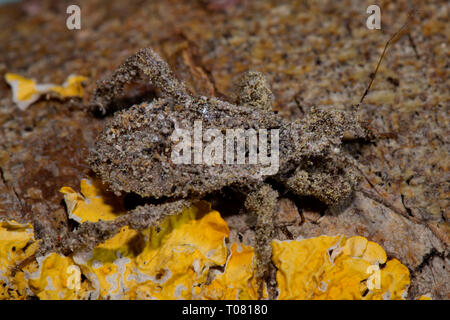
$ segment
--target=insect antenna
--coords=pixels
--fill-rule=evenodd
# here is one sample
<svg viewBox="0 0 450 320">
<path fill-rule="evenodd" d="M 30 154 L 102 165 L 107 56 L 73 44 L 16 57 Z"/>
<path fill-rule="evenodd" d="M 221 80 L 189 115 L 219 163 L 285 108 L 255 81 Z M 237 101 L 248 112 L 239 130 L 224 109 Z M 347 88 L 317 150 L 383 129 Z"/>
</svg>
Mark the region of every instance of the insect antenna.
<svg viewBox="0 0 450 320">
<path fill-rule="evenodd" d="M 407 29 L 408 26 L 411 18 L 415 12 L 413 9 L 408 15 L 407 21 L 403 24 L 401 28 L 394 33 L 386 43 L 379 59 L 376 67 L 373 73 L 370 74 L 370 79 L 369 83 L 362 96 L 359 102 L 356 106 L 356 109 L 358 109 L 360 105 L 361 105 L 369 91 L 375 79 L 377 73 L 382 61 L 383 60 L 388 48 L 391 44 L 392 42 L 397 41 L 404 35 L 403 33 L 405 29 Z"/>
</svg>

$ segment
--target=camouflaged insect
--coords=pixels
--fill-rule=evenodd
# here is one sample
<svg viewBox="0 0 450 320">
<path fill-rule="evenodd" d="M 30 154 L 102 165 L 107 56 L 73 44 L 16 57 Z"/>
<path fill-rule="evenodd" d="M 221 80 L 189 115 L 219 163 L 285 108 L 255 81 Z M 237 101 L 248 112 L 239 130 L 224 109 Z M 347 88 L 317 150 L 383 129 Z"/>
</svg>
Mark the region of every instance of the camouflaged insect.
<svg viewBox="0 0 450 320">
<path fill-rule="evenodd" d="M 144 205 L 112 222 L 87 223 L 80 226 L 66 242 L 71 249 L 92 245 L 111 236 L 126 224 L 138 229 L 147 227 L 176 212 L 189 203 L 185 200 L 194 200 L 225 187 L 235 187 L 247 194 L 245 209 L 256 216 L 256 245 L 258 276 L 261 280 L 269 276 L 271 256 L 271 241 L 274 236 L 273 216 L 276 210 L 278 193 L 271 185 L 275 182 L 278 188 L 282 187 L 300 197 L 313 197 L 330 206 L 337 205 L 350 196 L 357 181 L 357 176 L 347 160 L 349 156 L 341 148 L 344 140 L 367 138 L 369 133 L 356 118 L 354 111 L 343 111 L 314 109 L 302 119 L 290 122 L 271 110 L 273 96 L 264 76 L 256 72 L 246 72 L 236 86 L 236 105 L 213 97 L 197 96 L 190 94 L 184 85 L 174 77 L 167 63 L 151 49 L 143 49 L 127 59 L 108 79 L 99 82 L 90 105 L 91 110 L 104 114 L 117 111 L 111 119 L 107 120 L 103 131 L 99 136 L 90 157 L 90 164 L 95 173 L 116 192 L 135 193 L 146 198 L 162 198 L 164 203 L 160 205 Z M 176 128 L 192 130 L 195 120 L 202 120 L 203 129 L 215 128 L 221 131 L 233 128 L 279 130 L 279 169 L 276 174 L 269 176 L 254 174 L 266 166 L 261 164 L 174 164 L 171 160 L 171 153 L 174 146 L 171 136 Z M 142 77 L 147 77 L 151 85 L 157 89 L 158 97 L 152 101 L 134 105 L 118 112 L 115 101 L 123 92 L 124 85 Z"/>
</svg>

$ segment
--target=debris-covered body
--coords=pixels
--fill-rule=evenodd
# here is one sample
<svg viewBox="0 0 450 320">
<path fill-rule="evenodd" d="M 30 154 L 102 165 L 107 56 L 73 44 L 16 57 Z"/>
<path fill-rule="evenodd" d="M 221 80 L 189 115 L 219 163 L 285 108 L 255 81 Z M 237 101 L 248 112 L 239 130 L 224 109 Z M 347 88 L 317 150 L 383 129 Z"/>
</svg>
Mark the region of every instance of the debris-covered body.
<svg viewBox="0 0 450 320">
<path fill-rule="evenodd" d="M 227 186 L 235 186 L 247 192 L 246 209 L 256 216 L 256 245 L 258 276 L 263 279 L 269 276 L 271 250 L 270 243 L 274 235 L 273 216 L 275 211 L 278 194 L 268 182 L 268 178 L 289 191 L 299 196 L 312 196 L 329 205 L 338 204 L 351 194 L 357 179 L 341 147 L 344 139 L 363 138 L 367 136 L 366 130 L 356 119 L 353 111 L 342 111 L 313 109 L 305 118 L 290 122 L 271 110 L 272 94 L 266 81 L 261 74 L 254 72 L 246 73 L 237 85 L 236 105 L 216 98 L 191 95 L 173 75 L 166 62 L 150 49 L 143 49 L 123 63 L 111 77 L 99 83 L 90 106 L 92 111 L 103 113 L 117 112 L 108 120 L 91 153 L 90 163 L 93 170 L 116 192 L 136 193 L 143 197 L 162 198 L 166 203 L 180 199 L 196 199 Z M 159 92 L 159 97 L 150 102 L 141 103 L 119 111 L 114 102 L 116 97 L 122 93 L 124 84 L 146 75 L 151 83 Z M 226 150 L 230 143 L 223 140 L 229 130 L 240 130 L 245 133 L 267 133 L 265 144 L 259 140 L 256 147 L 250 143 L 250 138 L 240 145 L 232 139 L 231 146 L 245 155 L 244 161 L 234 154 L 228 163 Z M 86 246 L 91 239 L 81 234 L 90 233 L 110 237 L 116 228 L 111 222 L 87 227 L 76 234 L 80 241 L 72 239 L 69 247 Z M 181 130 L 192 132 L 188 142 L 193 142 L 193 155 L 189 154 L 183 163 L 173 162 L 173 152 L 181 138 L 174 137 Z M 215 137 L 223 135 L 213 152 L 213 162 L 204 159 L 205 151 L 212 139 L 211 131 Z M 266 157 L 277 157 L 276 170 L 266 170 L 272 163 L 257 160 L 266 147 Z M 156 209 L 153 204 L 133 211 L 130 217 Z M 158 222 L 152 213 L 148 212 L 150 224 Z M 256 154 L 256 161 L 250 161 L 250 156 Z M 201 134 L 209 131 L 210 136 Z M 126 224 L 126 217 L 120 225 Z M 273 136 L 267 132 L 277 132 Z"/>
<path fill-rule="evenodd" d="M 159 72 L 166 78 L 163 82 L 154 81 L 156 86 L 164 85 L 171 86 L 170 90 L 161 89 L 163 96 L 151 102 L 139 104 L 118 112 L 107 123 L 104 130 L 98 139 L 91 158 L 91 167 L 117 192 L 133 192 L 145 197 L 159 198 L 164 197 L 184 198 L 191 197 L 199 197 L 227 186 L 239 184 L 247 185 L 263 182 L 268 175 L 273 175 L 287 186 L 295 186 L 295 192 L 300 193 L 300 188 L 305 195 L 310 194 L 329 204 L 340 200 L 337 188 L 334 200 L 332 195 L 321 196 L 315 186 L 301 185 L 292 179 L 306 177 L 305 172 L 309 171 L 313 175 L 308 179 L 313 184 L 314 175 L 325 178 L 323 173 L 316 175 L 315 165 L 327 171 L 334 184 L 342 183 L 346 186 L 342 190 L 349 192 L 348 184 L 352 181 L 344 181 L 337 175 L 345 176 L 346 171 L 343 163 L 339 160 L 340 146 L 345 134 L 355 137 L 365 137 L 365 131 L 350 112 L 315 110 L 303 119 L 290 122 L 266 108 L 271 96 L 266 92 L 260 96 L 256 91 L 253 103 L 249 103 L 252 95 L 248 90 L 241 92 L 237 99 L 247 103 L 242 107 L 215 98 L 190 96 L 176 79 L 166 80 L 172 76 L 165 62 L 161 60 L 157 65 L 165 71 Z M 277 130 L 279 143 L 279 161 L 275 173 L 263 175 L 259 173 L 270 164 L 260 163 L 249 163 L 248 156 L 244 163 L 228 163 L 225 158 L 227 144 L 222 141 L 223 151 L 222 161 L 212 164 L 197 160 L 195 155 L 191 157 L 189 163 L 173 163 L 172 158 L 174 143 L 174 134 L 177 129 L 193 131 L 200 122 L 202 133 L 210 129 L 215 129 L 226 135 L 226 131 L 235 129 L 247 131 L 253 128 L 257 133 L 261 129 L 269 131 Z M 143 50 L 129 60 L 139 61 L 141 56 L 161 59 L 154 54 Z M 96 99 L 110 104 L 93 103 L 95 107 L 102 105 L 103 111 L 111 107 L 113 98 L 103 99 L 102 95 Z M 262 86 L 255 85 L 249 90 L 269 90 L 264 82 Z M 275 143 L 267 133 L 269 149 Z M 200 148 L 207 146 L 202 134 Z M 245 149 L 245 155 L 249 154 L 248 140 Z M 141 71 L 150 70 L 144 66 L 140 66 Z M 253 77 L 250 81 L 259 81 Z M 243 79 L 250 78 L 246 74 Z M 97 92 L 105 92 L 100 88 Z"/>
</svg>

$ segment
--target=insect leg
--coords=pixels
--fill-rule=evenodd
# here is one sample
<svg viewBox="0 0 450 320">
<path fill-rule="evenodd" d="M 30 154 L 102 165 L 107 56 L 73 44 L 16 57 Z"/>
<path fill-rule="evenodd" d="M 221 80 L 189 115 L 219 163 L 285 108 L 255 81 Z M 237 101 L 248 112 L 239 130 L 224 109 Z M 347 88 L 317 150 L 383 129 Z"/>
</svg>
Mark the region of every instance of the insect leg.
<svg viewBox="0 0 450 320">
<path fill-rule="evenodd" d="M 111 238 L 121 230 L 124 226 L 128 226 L 132 229 L 137 230 L 142 230 L 152 226 L 157 225 L 163 220 L 171 216 L 179 213 L 185 208 L 189 206 L 191 202 L 184 200 L 178 200 L 178 201 L 166 203 L 158 205 L 148 205 L 140 206 L 124 215 L 118 217 L 111 221 L 84 222 L 75 230 L 66 237 L 62 239 L 61 251 L 65 253 L 69 253 L 81 250 L 91 250 L 97 245 Z"/>
<path fill-rule="evenodd" d="M 176 79 L 168 65 L 155 51 L 150 48 L 144 48 L 128 58 L 106 79 L 97 82 L 97 86 L 91 99 L 89 106 L 90 111 L 95 112 L 99 112 L 104 115 L 110 110 L 114 110 L 113 103 L 118 96 L 123 93 L 123 89 L 125 85 L 135 80 L 140 79 L 144 74 L 148 79 L 150 84 L 161 90 L 163 96 L 171 97 L 178 101 L 185 99 L 188 95 L 187 91 L 183 83 Z"/>
<path fill-rule="evenodd" d="M 276 279 L 271 279 L 273 274 L 272 269 L 274 268 L 271 262 L 272 254 L 272 250 L 271 243 L 275 235 L 274 216 L 277 203 L 278 193 L 268 185 L 264 184 L 255 191 L 248 194 L 245 202 L 245 206 L 248 211 L 256 216 L 256 244 L 255 248 L 256 254 L 256 267 L 258 286 L 258 294 L 261 299 L 263 294 L 265 279 L 269 278 L 269 298 L 274 298 L 275 294 L 270 288 L 274 287 L 272 282 Z"/>
</svg>

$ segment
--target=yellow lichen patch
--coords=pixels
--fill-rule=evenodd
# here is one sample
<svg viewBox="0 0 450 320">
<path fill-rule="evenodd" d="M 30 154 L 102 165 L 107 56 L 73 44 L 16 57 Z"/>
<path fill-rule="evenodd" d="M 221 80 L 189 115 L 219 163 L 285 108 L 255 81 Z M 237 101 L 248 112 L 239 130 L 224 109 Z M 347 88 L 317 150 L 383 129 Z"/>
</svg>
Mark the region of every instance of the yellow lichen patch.
<svg viewBox="0 0 450 320">
<path fill-rule="evenodd" d="M 4 221 L 0 223 L 0 299 L 23 299 L 27 297 L 26 288 L 26 282 L 23 278 L 23 271 L 13 269 L 21 262 L 30 257 L 37 251 L 37 242 L 34 241 L 34 234 L 31 224 L 21 224 L 14 221 Z"/>
<path fill-rule="evenodd" d="M 253 299 L 258 299 L 258 287 L 255 276 L 254 251 L 253 247 L 234 243 L 231 247 L 231 252 L 229 256 L 223 273 L 216 275 L 214 279 L 209 285 L 205 285 L 202 289 L 202 293 L 201 298 L 205 299 L 224 300 L 229 300 L 242 299 L 246 300 Z M 267 292 L 265 292 L 264 296 L 267 296 Z"/>
<path fill-rule="evenodd" d="M 333 248 L 339 249 L 340 245 L 341 237 L 337 236 L 333 237 L 321 236 L 321 237 L 296 241 L 272 241 L 273 257 L 273 261 L 278 269 L 276 278 L 280 292 L 278 299 L 312 299 L 316 288 L 318 288 L 320 284 L 319 280 L 324 272 L 331 264 L 331 260 L 333 257 L 329 255 L 329 251 Z"/>
<path fill-rule="evenodd" d="M 145 296 L 160 299 L 192 299 L 201 291 L 195 288 L 206 282 L 210 267 L 226 264 L 227 252 L 224 239 L 229 236 L 228 226 L 217 211 L 213 211 L 204 202 L 184 210 L 181 214 L 170 218 L 165 221 L 157 228 L 152 228 L 144 233 L 146 240 L 146 246 L 140 255 L 136 258 L 137 274 L 139 279 L 148 279 L 145 283 L 145 287 L 139 288 L 139 285 L 134 291 L 137 297 L 141 298 Z"/>
<path fill-rule="evenodd" d="M 365 238 L 360 236 L 355 236 L 346 240 L 343 249 L 343 254 L 355 258 L 360 258 L 368 262 L 372 265 L 385 263 L 387 258 L 386 254 L 384 250 L 381 246 L 374 242 L 369 241 Z"/>
<path fill-rule="evenodd" d="M 385 267 L 380 270 L 380 287 L 370 289 L 364 299 L 371 300 L 402 300 L 406 298 L 407 290 L 410 284 L 410 274 L 408 268 L 402 264 L 396 259 L 392 259 L 387 262 Z"/>
<path fill-rule="evenodd" d="M 123 227 L 118 234 L 117 234 L 112 238 L 99 245 L 93 249 L 92 257 L 89 261 L 91 265 L 95 261 L 110 262 L 114 261 L 118 256 L 123 257 L 133 257 L 140 251 L 143 244 L 142 239 L 139 232 L 131 229 L 128 227 Z"/>
<path fill-rule="evenodd" d="M 87 298 L 90 290 L 90 286 L 88 281 L 82 281 L 80 268 L 73 262 L 72 258 L 55 253 L 51 253 L 37 259 L 38 269 L 32 273 L 26 273 L 26 277 L 31 290 L 41 299 L 46 300 L 58 300 L 62 299 L 66 300 L 79 299 L 83 299 Z"/>
<path fill-rule="evenodd" d="M 60 96 L 65 97 L 71 97 L 75 96 L 82 97 L 83 93 L 83 91 L 82 82 L 87 80 L 87 78 L 82 76 L 72 75 L 67 78 L 67 79 L 62 86 L 56 86 L 50 89 L 53 91 L 59 94 Z"/>
<path fill-rule="evenodd" d="M 0 279 L 0 300 L 23 300 L 28 299 L 30 291 L 28 289 L 28 281 L 25 279 L 24 272 L 18 271 L 14 276 L 10 275 L 7 284 Z"/>
<path fill-rule="evenodd" d="M 51 92 L 57 93 L 61 97 L 81 97 L 83 94 L 82 82 L 88 79 L 86 77 L 74 75 L 70 75 L 66 80 L 62 86 L 51 84 L 38 84 L 35 80 L 23 77 L 17 74 L 7 73 L 5 77 L 6 82 L 12 87 L 13 95 L 13 100 L 21 110 L 25 110 L 30 105 L 39 99 L 39 97 L 46 93 Z"/>
<path fill-rule="evenodd" d="M 37 244 L 34 240 L 32 226 L 13 222 L 0 222 L 0 285 L 0 299 L 24 299 L 34 295 L 42 299 L 258 299 L 256 277 L 254 248 L 240 244 L 232 244 L 228 255 L 225 240 L 229 235 L 228 226 L 217 211 L 212 210 L 208 203 L 200 202 L 164 220 L 158 225 L 139 232 L 124 226 L 115 236 L 90 250 L 76 252 L 73 257 L 52 253 L 34 260 Z M 278 299 L 404 299 L 410 282 L 408 269 L 396 259 L 387 260 L 386 253 L 381 246 L 362 237 L 320 236 L 321 237 L 292 241 L 272 241 L 273 261 L 277 269 Z M 70 216 L 81 222 L 113 219 L 124 211 L 121 200 L 104 192 L 100 184 L 85 179 L 81 181 L 81 195 L 67 187 L 62 188 Z M 27 257 L 32 259 L 20 270 L 14 268 Z M 219 272 L 215 267 L 224 267 L 223 272 Z M 263 295 L 267 298 L 267 287 Z"/>
<path fill-rule="evenodd" d="M 129 227 L 123 227 L 118 234 L 98 246 L 91 252 L 80 252 L 74 255 L 74 260 L 80 266 L 83 273 L 91 282 L 95 290 L 93 294 L 92 298 L 125 299 L 129 296 L 125 295 L 130 288 L 126 283 L 129 275 L 135 267 L 135 258 L 141 248 L 139 232 L 128 228 Z"/>
<path fill-rule="evenodd" d="M 115 197 L 112 193 L 105 191 L 105 189 L 98 180 L 92 181 L 89 179 L 82 179 L 80 184 L 81 190 L 81 194 L 68 187 L 61 187 L 60 192 L 64 194 L 64 198 L 68 211 L 69 217 L 80 223 L 88 221 L 89 222 L 96 222 L 100 220 L 112 220 L 125 212 L 122 201 L 120 198 Z"/>
<path fill-rule="evenodd" d="M 159 226 L 150 228 L 141 232 L 135 231 L 125 227 L 115 236 L 97 247 L 91 252 L 79 252 L 74 257 L 75 262 L 80 265 L 84 275 L 90 280 L 97 292 L 94 296 L 100 298 L 125 299 L 191 299 L 200 292 L 196 288 L 206 282 L 210 266 L 225 265 L 227 254 L 224 239 L 230 234 L 226 223 L 217 211 L 213 211 L 203 203 L 186 209 L 182 212 L 163 221 Z"/>
<path fill-rule="evenodd" d="M 31 224 L 21 224 L 14 221 L 4 221 L 0 223 L 0 276 L 8 271 L 9 268 L 33 254 L 36 250 L 36 246 L 30 246 L 34 241 L 34 233 Z"/>
<path fill-rule="evenodd" d="M 280 292 L 278 299 L 403 299 L 409 284 L 409 270 L 397 260 L 393 259 L 387 262 L 383 269 L 378 265 L 386 263 L 386 253 L 379 245 L 362 237 L 352 237 L 347 239 L 343 236 L 322 236 L 320 237 L 295 241 L 273 241 L 273 260 L 278 269 L 277 280 Z"/>
</svg>

